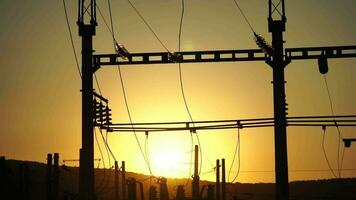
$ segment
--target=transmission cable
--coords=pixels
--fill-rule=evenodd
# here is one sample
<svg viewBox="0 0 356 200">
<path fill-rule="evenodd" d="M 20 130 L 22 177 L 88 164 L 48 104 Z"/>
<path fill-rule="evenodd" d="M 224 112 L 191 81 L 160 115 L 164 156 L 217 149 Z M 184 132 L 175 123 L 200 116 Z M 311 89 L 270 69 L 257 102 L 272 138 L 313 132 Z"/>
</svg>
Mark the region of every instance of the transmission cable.
<svg viewBox="0 0 356 200">
<path fill-rule="evenodd" d="M 75 47 L 73 38 L 73 34 L 72 33 L 70 24 L 68 16 L 67 9 L 66 5 L 65 0 L 62 0 L 63 4 L 65 16 L 68 29 L 68 31 L 70 38 L 72 49 L 74 56 L 76 64 L 77 69 L 80 77 L 82 80 L 82 75 L 79 64 L 78 58 Z M 101 95 L 102 95 L 100 87 L 96 74 L 94 72 L 94 76 L 97 87 L 100 94 Z"/>
<path fill-rule="evenodd" d="M 337 164 L 338 168 L 339 178 L 341 178 L 340 163 L 340 143 L 342 139 L 342 135 L 340 130 L 338 126 L 336 121 L 335 121 L 335 125 L 338 133 L 338 139 L 337 156 Z M 327 79 L 325 74 L 323 74 L 325 84 L 325 88 L 326 88 L 329 101 L 331 113 L 334 118 L 335 114 L 333 106 L 333 102 L 331 96 L 330 90 L 329 88 Z M 335 118 L 333 119 L 335 120 Z"/>
<path fill-rule="evenodd" d="M 76 63 L 77 68 L 80 78 L 82 78 L 82 76 L 79 64 L 78 59 L 76 52 L 74 43 L 72 34 L 71 27 L 69 21 L 65 0 L 62 1 L 63 3 L 64 10 L 67 26 L 70 38 L 72 48 L 74 56 Z"/>
<path fill-rule="evenodd" d="M 126 92 L 121 69 L 119 65 L 117 67 L 120 80 L 121 88 L 122 88 L 125 105 L 126 109 L 129 119 L 130 123 L 133 124 L 130 110 L 129 107 Z M 149 171 L 151 177 L 153 174 L 151 168 L 150 163 L 147 157 L 144 152 L 140 143 L 138 137 L 136 133 L 133 125 L 132 124 L 132 128 L 134 133 L 135 139 L 142 155 L 144 159 L 146 165 Z M 114 45 L 114 49 L 116 52 L 116 47 L 115 49 L 116 43 L 115 34 L 114 29 L 112 15 L 110 0 L 108 0 L 108 6 L 110 15 L 110 19 L 111 31 Z M 129 1 L 131 5 L 135 8 L 131 3 L 130 1 Z M 102 17 L 104 16 L 101 13 Z"/>
<path fill-rule="evenodd" d="M 235 5 L 236 6 L 243 17 L 245 21 L 248 25 L 250 29 L 253 33 L 255 42 L 264 52 L 270 56 L 274 55 L 273 54 L 273 47 L 269 44 L 268 43 L 260 34 L 256 33 L 254 29 L 244 12 L 241 7 L 237 2 L 236 0 L 233 0 Z"/>
<path fill-rule="evenodd" d="M 100 189 L 104 187 L 103 186 L 106 181 L 106 173 L 105 169 L 106 169 L 104 156 L 103 155 L 99 142 L 97 136 L 96 130 L 94 127 L 94 134 L 96 143 L 100 153 L 101 158 L 103 162 L 103 166 L 104 170 L 103 177 L 98 185 L 98 189 L 99 187 Z M 106 147 L 105 148 L 106 150 Z"/>
<path fill-rule="evenodd" d="M 324 126 L 322 127 L 323 131 L 322 146 L 323 151 L 325 159 L 327 163 L 328 167 L 335 178 L 337 178 L 339 177 L 335 174 L 333 169 L 332 168 L 327 155 L 325 148 L 325 143 L 326 127 Z"/>
<path fill-rule="evenodd" d="M 236 0 L 233 0 L 236 6 L 244 18 L 245 21 L 249 26 L 252 32 L 255 33 L 255 32 L 251 24 L 243 11 L 239 5 Z"/>
<path fill-rule="evenodd" d="M 237 172 L 235 176 L 231 182 L 233 183 L 237 178 L 239 176 L 241 163 L 240 150 L 241 147 L 240 142 L 240 128 L 238 128 L 237 137 L 237 139 L 234 153 L 232 163 L 229 170 L 228 175 L 228 182 L 230 178 L 230 174 L 232 170 L 234 163 L 234 162 L 236 158 L 236 154 L 238 157 L 238 168 Z"/>
<path fill-rule="evenodd" d="M 164 49 L 168 52 L 171 52 L 168 49 L 161 40 L 150 25 L 149 24 L 143 16 L 135 6 L 130 0 L 127 0 L 130 5 L 136 13 L 145 24 L 148 28 L 158 41 Z"/>
<path fill-rule="evenodd" d="M 193 118 L 188 105 L 184 89 L 183 79 L 181 62 L 178 62 L 179 72 L 179 76 L 180 86 L 181 92 L 186 110 L 188 114 L 194 128 L 195 128 L 195 126 Z M 185 8 L 185 0 L 181 0 L 181 14 L 179 27 L 178 44 L 178 52 L 181 52 L 181 43 L 182 29 L 184 16 Z M 202 149 L 198 133 L 195 129 L 194 133 L 195 133 L 199 148 L 200 156 L 199 176 L 201 174 L 203 162 L 202 164 Z M 193 139 L 192 131 L 190 132 L 191 142 L 191 147 L 193 151 Z M 191 166 L 190 164 L 189 176 L 188 177 L 192 176 L 191 175 Z M 191 155 L 190 161 L 192 164 L 192 153 Z"/>
</svg>

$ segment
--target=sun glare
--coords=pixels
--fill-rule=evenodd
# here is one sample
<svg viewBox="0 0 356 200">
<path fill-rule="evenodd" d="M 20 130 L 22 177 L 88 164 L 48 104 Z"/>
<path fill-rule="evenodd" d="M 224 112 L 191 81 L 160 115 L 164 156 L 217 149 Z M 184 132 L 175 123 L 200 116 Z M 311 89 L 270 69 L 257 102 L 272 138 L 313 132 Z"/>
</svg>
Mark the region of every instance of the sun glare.
<svg viewBox="0 0 356 200">
<path fill-rule="evenodd" d="M 184 161 L 183 161 L 181 153 L 178 149 L 172 149 L 166 149 L 158 151 L 152 158 L 153 163 L 152 164 L 155 175 L 166 176 L 178 176 L 181 170 L 182 170 L 181 166 L 182 166 Z"/>
</svg>

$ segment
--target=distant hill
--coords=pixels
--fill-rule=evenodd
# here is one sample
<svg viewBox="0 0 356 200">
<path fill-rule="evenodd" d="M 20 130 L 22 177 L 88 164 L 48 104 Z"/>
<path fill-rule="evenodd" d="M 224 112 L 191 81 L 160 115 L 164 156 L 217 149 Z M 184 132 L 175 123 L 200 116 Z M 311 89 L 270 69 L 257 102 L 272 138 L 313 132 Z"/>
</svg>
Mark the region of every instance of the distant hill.
<svg viewBox="0 0 356 200">
<path fill-rule="evenodd" d="M 20 199 L 39 200 L 46 199 L 46 164 L 35 162 L 12 160 L 6 160 L 6 169 L 7 179 L 1 178 L 0 200 Z M 304 181 L 290 182 L 290 195 L 293 200 L 346 200 L 356 200 L 356 178 L 344 179 L 339 180 L 335 179 L 326 180 Z M 274 200 L 274 183 L 258 183 L 254 184 L 238 183 L 227 185 L 227 199 L 230 200 L 235 196 L 235 200 Z M 77 167 L 73 167 L 61 166 L 59 172 L 59 189 L 60 199 L 77 199 L 79 170 Z M 98 199 L 107 200 L 113 199 L 114 195 L 114 170 L 110 169 L 95 169 L 96 189 Z M 170 200 L 175 198 L 178 185 L 185 185 L 185 193 L 188 198 L 191 196 L 191 182 L 186 179 L 167 179 Z M 130 172 L 126 172 L 126 178 L 134 178 L 139 181 L 143 182 L 145 199 L 148 200 L 148 190 L 151 185 L 158 186 L 155 178 L 150 179 L 149 176 Z M 28 168 L 28 177 L 24 176 L 20 169 L 20 165 L 27 162 Z M 200 181 L 200 187 L 210 184 L 215 184 L 214 182 L 204 181 Z M 120 186 L 119 190 L 121 193 L 121 174 L 118 182 Z M 26 179 L 28 183 L 28 192 L 26 189 Z M 206 196 L 206 190 L 203 194 L 204 199 Z M 137 200 L 141 200 L 139 194 Z"/>
</svg>

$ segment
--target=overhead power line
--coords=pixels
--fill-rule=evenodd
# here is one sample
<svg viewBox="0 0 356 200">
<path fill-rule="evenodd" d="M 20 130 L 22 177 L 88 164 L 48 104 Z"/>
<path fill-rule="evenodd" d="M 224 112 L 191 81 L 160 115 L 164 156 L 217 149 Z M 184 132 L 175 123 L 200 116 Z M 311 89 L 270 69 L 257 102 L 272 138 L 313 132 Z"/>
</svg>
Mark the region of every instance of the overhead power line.
<svg viewBox="0 0 356 200">
<path fill-rule="evenodd" d="M 69 20 L 65 0 L 62 0 L 64 9 L 65 16 L 68 30 L 70 38 L 73 54 L 75 59 L 76 65 L 80 78 L 82 79 L 82 74 L 81 72 L 79 63 L 76 51 L 74 42 L 73 37 Z M 102 95 L 101 89 L 96 74 L 94 74 L 94 78 L 100 95 Z"/>
<path fill-rule="evenodd" d="M 80 78 L 82 78 L 82 76 L 79 64 L 78 59 L 76 52 L 74 43 L 72 34 L 71 27 L 69 21 L 65 0 L 62 1 L 63 3 L 64 10 L 67 26 L 70 38 L 72 49 L 74 56 L 76 64 L 76 65 Z"/>
<path fill-rule="evenodd" d="M 182 67 L 180 62 L 178 62 L 179 74 L 180 87 L 182 96 L 184 102 L 185 108 L 188 114 L 194 128 L 194 121 L 187 102 L 187 98 L 186 97 L 184 88 L 182 71 Z M 181 48 L 182 32 L 183 22 L 185 10 L 185 0 L 181 0 L 181 14 L 179 27 L 178 44 L 178 52 L 181 52 Z M 195 137 L 196 136 L 199 148 L 199 152 L 200 156 L 198 157 L 200 158 L 199 175 L 201 172 L 203 163 L 202 154 L 202 149 L 198 133 L 197 131 L 192 132 L 191 130 L 190 134 L 191 140 L 191 149 L 193 150 L 193 136 L 192 134 L 195 133 Z M 193 151 L 192 152 L 190 157 L 190 161 L 192 164 L 193 155 Z M 191 175 L 191 167 L 190 165 L 189 172 L 189 178 Z"/>
<path fill-rule="evenodd" d="M 235 181 L 239 175 L 241 166 L 241 158 L 240 151 L 241 147 L 240 138 L 240 129 L 238 128 L 237 136 L 237 140 L 234 154 L 232 163 L 229 170 L 228 177 L 228 181 L 229 181 L 231 170 L 232 170 L 236 155 L 237 152 L 238 160 L 238 169 L 235 176 L 231 182 L 235 182 Z"/>
<path fill-rule="evenodd" d="M 139 17 L 144 23 L 147 26 L 150 31 L 155 37 L 164 49 L 168 52 L 170 52 L 166 46 L 158 36 L 150 25 L 147 21 L 135 6 L 130 0 L 127 0 L 130 5 Z"/>
<path fill-rule="evenodd" d="M 106 21 L 104 16 L 100 10 L 101 9 L 98 9 L 100 14 L 104 21 L 108 29 L 111 34 L 113 40 L 113 44 L 115 53 L 117 53 L 116 50 L 116 45 L 117 41 L 115 37 L 114 26 L 112 15 L 111 6 L 110 0 L 108 0 L 108 7 L 110 19 L 110 28 Z M 130 123 L 132 124 L 133 121 L 132 118 L 128 103 L 125 87 L 122 74 L 121 69 L 119 65 L 117 65 L 118 72 L 121 86 L 123 93 L 124 100 L 126 109 L 129 119 Z M 145 163 L 149 171 L 151 176 L 153 175 L 152 169 L 151 168 L 150 163 L 147 156 L 143 150 L 139 140 L 133 126 L 132 127 L 136 142 L 139 148 L 140 152 L 143 157 Z"/>
<path fill-rule="evenodd" d="M 341 165 L 340 163 L 344 162 L 341 160 L 340 159 L 340 144 L 343 138 L 340 130 L 338 126 L 336 121 L 335 120 L 335 125 L 337 130 L 338 136 L 337 156 L 337 157 L 338 175 L 340 179 L 341 177 L 341 173 L 340 169 Z M 328 82 L 325 74 L 323 74 L 324 82 L 325 82 L 325 86 L 327 93 L 329 101 L 329 102 L 331 113 L 334 117 L 335 115 L 334 109 L 333 107 L 333 103 L 330 91 L 328 84 Z M 343 155 L 342 158 L 343 160 Z"/>
<path fill-rule="evenodd" d="M 255 42 L 264 52 L 270 56 L 274 55 L 273 54 L 273 47 L 269 44 L 268 43 L 260 34 L 256 33 L 254 29 L 244 12 L 241 7 L 237 2 L 236 0 L 233 0 L 235 5 L 243 17 L 245 21 L 248 25 L 253 34 Z"/>
</svg>

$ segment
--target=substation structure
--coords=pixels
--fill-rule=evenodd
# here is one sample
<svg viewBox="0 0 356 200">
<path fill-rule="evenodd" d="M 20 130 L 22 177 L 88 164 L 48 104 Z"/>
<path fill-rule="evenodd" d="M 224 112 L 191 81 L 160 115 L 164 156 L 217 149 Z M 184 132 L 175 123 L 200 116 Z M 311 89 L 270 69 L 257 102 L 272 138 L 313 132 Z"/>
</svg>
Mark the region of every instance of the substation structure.
<svg viewBox="0 0 356 200">
<path fill-rule="evenodd" d="M 101 54 L 93 55 L 93 37 L 96 33 L 97 20 L 96 19 L 96 0 L 78 0 L 78 19 L 79 35 L 82 39 L 82 147 L 80 151 L 80 166 L 79 195 L 81 200 L 90 200 L 95 198 L 94 184 L 94 127 L 99 125 L 95 122 L 97 119 L 95 103 L 93 102 L 95 95 L 93 89 L 93 75 L 100 67 L 114 65 L 162 64 L 185 63 L 222 62 L 258 61 L 267 63 L 272 68 L 273 80 L 273 92 L 274 114 L 272 126 L 274 127 L 275 155 L 275 164 L 276 200 L 284 200 L 289 199 L 288 166 L 286 134 L 287 121 L 284 68 L 293 60 L 304 60 L 317 59 L 319 64 L 319 69 L 321 73 L 326 73 L 328 68 L 327 63 L 328 58 L 356 58 L 356 45 L 323 47 L 284 48 L 283 32 L 285 32 L 286 17 L 285 12 L 285 1 L 281 0 L 277 1 L 269 0 L 268 30 L 272 35 L 272 51 L 266 53 L 266 49 L 223 50 L 179 52 L 131 53 L 125 56 L 124 60 L 120 54 Z"/>
</svg>

